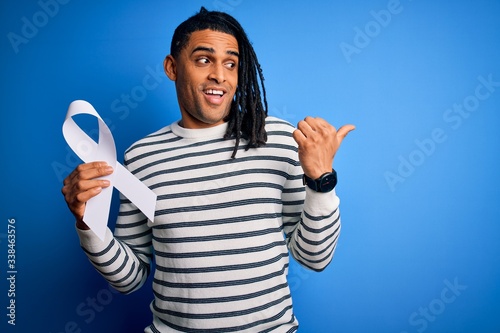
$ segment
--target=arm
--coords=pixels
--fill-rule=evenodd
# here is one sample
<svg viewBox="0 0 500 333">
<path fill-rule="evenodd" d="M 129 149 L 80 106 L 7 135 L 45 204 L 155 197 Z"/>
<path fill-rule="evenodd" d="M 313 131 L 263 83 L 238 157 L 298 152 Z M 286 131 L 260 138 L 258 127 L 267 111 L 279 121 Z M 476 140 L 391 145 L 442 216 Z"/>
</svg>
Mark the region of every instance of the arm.
<svg viewBox="0 0 500 333">
<path fill-rule="evenodd" d="M 288 247 L 292 256 L 302 265 L 310 269 L 317 271 L 323 271 L 331 261 L 336 247 L 340 229 L 339 199 L 336 195 L 334 190 L 328 193 L 317 193 L 302 184 L 302 176 L 303 172 L 300 166 L 295 166 L 290 172 L 290 178 L 285 185 L 285 189 L 282 194 L 284 230 Z"/>
<path fill-rule="evenodd" d="M 340 228 L 339 200 L 334 190 L 327 193 L 317 193 L 306 186 L 304 197 L 302 192 L 303 206 L 300 206 L 300 194 L 296 191 L 284 191 L 283 195 L 285 231 L 289 248 L 293 256 L 303 265 L 317 271 L 323 270 L 331 260 L 336 247 Z M 299 122 L 298 128 L 293 135 L 298 145 L 299 159 L 302 169 L 296 168 L 290 172 L 287 188 L 298 188 L 302 181 L 300 176 L 302 172 L 315 180 L 323 174 L 331 171 L 334 157 L 342 141 L 348 133 L 355 128 L 351 125 L 341 127 L 338 131 L 332 126 L 322 119 L 308 117 L 303 121 Z"/>
<path fill-rule="evenodd" d="M 151 256 L 151 232 L 147 224 L 147 220 L 127 199 L 121 198 L 120 212 L 115 229 L 115 236 L 108 228 L 104 241 L 97 238 L 84 222 L 83 217 L 86 202 L 91 198 L 99 194 L 103 188 L 110 186 L 109 182 L 96 178 L 111 174 L 114 170 L 102 161 L 79 165 L 65 180 L 62 191 L 68 206 L 76 219 L 76 226 L 81 245 L 92 264 L 109 283 L 118 290 L 124 293 L 129 293 L 141 287 L 149 274 L 149 268 Z"/>
</svg>

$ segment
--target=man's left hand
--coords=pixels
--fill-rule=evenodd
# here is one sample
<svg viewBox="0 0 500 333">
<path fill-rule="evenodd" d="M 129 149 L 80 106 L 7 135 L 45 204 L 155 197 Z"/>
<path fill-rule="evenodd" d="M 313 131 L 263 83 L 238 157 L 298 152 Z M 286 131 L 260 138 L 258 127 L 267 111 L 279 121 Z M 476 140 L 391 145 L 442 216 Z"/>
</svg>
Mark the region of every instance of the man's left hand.
<svg viewBox="0 0 500 333">
<path fill-rule="evenodd" d="M 299 160 L 305 174 L 312 179 L 316 179 L 325 173 L 331 172 L 334 158 L 343 140 L 349 132 L 355 129 L 355 125 L 345 125 L 337 129 L 321 118 L 306 117 L 305 119 L 299 122 L 296 130 L 294 131 L 293 136 L 298 145 L 298 150 Z"/>
</svg>

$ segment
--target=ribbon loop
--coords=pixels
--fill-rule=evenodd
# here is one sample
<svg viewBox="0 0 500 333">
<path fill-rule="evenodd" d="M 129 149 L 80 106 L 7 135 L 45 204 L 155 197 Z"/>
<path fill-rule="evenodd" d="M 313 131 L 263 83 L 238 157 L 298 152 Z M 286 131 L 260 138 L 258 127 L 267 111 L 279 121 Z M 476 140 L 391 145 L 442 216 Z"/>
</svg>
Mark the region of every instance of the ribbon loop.
<svg viewBox="0 0 500 333">
<path fill-rule="evenodd" d="M 110 181 L 111 186 L 104 188 L 100 194 L 92 198 L 87 202 L 83 220 L 102 241 L 106 232 L 113 189 L 115 187 L 136 206 L 153 223 L 154 217 L 157 195 L 117 161 L 115 143 L 111 132 L 106 124 L 91 104 L 82 100 L 75 100 L 70 105 L 63 126 L 63 134 L 67 143 L 80 159 L 87 163 L 94 161 L 104 161 L 114 169 L 113 174 L 102 178 Z M 87 114 L 97 118 L 99 127 L 98 144 L 78 126 L 72 117 L 79 114 Z"/>
</svg>

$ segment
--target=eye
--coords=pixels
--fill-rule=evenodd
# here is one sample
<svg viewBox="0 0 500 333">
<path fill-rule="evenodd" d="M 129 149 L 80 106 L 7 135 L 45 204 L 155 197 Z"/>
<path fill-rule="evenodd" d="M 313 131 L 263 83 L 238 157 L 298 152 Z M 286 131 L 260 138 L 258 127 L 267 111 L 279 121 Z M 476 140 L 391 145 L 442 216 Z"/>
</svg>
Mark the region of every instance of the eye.
<svg viewBox="0 0 500 333">
<path fill-rule="evenodd" d="M 236 62 L 232 61 L 228 62 L 225 65 L 227 68 L 232 69 L 236 68 L 237 66 Z"/>
<path fill-rule="evenodd" d="M 205 57 L 200 57 L 202 58 L 199 58 L 195 61 L 198 63 L 204 65 L 209 63 L 210 61 L 209 59 Z"/>
</svg>

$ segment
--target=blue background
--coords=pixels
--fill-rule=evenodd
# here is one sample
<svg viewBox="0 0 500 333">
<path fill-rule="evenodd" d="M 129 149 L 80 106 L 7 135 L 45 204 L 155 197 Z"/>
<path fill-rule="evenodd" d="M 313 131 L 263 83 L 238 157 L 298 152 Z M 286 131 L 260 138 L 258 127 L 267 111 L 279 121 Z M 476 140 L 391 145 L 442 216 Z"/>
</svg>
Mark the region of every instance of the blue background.
<svg viewBox="0 0 500 333">
<path fill-rule="evenodd" d="M 340 179 L 337 192 L 341 198 L 343 229 L 334 261 L 323 273 L 312 273 L 293 264 L 290 270 L 290 283 L 302 332 L 500 332 L 500 203 L 499 132 L 500 118 L 500 1 L 371 0 L 354 2 L 338 1 L 252 1 L 248 0 L 138 1 L 25 1 L 3 0 L 0 5 L 1 181 L 2 190 L 0 234 L 0 332 L 139 332 L 152 321 L 148 306 L 152 297 L 150 283 L 128 297 L 110 292 L 104 280 L 95 272 L 79 247 L 72 217 L 60 192 L 62 180 L 79 162 L 64 140 L 61 129 L 69 102 L 82 98 L 91 102 L 113 131 L 119 156 L 136 140 L 180 118 L 173 84 L 162 74 L 161 65 L 176 26 L 203 6 L 230 12 L 241 22 L 252 40 L 264 70 L 271 114 L 295 123 L 307 115 L 323 117 L 336 126 L 352 122 L 358 128 L 346 138 L 334 164 Z M 7 325 L 7 220 L 16 219 L 16 326 Z M 117 204 L 114 199 L 111 221 L 116 217 Z"/>
</svg>

